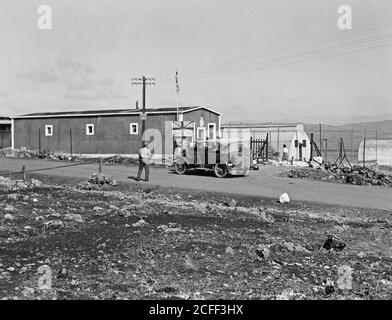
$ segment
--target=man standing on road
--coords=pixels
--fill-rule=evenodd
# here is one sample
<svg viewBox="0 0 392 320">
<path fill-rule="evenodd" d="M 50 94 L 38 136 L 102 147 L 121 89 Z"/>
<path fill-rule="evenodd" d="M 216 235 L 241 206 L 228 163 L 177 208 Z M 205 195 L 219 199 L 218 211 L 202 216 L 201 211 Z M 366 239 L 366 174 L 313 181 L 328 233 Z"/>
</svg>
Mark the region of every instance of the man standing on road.
<svg viewBox="0 0 392 320">
<path fill-rule="evenodd" d="M 139 167 L 137 176 L 136 181 L 140 181 L 141 173 L 142 175 L 143 167 L 145 170 L 145 181 L 149 181 L 149 173 L 150 165 L 152 162 L 152 156 L 151 152 L 148 148 L 148 143 L 147 141 L 143 141 L 143 143 L 142 147 L 139 151 Z"/>
</svg>

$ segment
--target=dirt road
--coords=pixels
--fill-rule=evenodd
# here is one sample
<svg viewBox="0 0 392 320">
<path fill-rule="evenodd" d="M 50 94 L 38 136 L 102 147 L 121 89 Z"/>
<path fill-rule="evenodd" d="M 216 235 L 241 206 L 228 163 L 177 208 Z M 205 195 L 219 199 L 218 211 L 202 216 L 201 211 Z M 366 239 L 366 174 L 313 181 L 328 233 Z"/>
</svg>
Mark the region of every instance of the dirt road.
<svg viewBox="0 0 392 320">
<path fill-rule="evenodd" d="M 306 201 L 327 204 L 387 210 L 392 210 L 392 188 L 384 187 L 350 185 L 279 177 L 279 173 L 288 168 L 266 166 L 262 166 L 259 171 L 252 171 L 248 177 L 236 177 L 221 179 L 206 174 L 178 175 L 165 168 L 152 168 L 149 182 L 137 182 L 131 178 L 136 176 L 137 170 L 136 166 L 103 165 L 103 173 L 111 176 L 115 179 L 122 182 L 147 184 L 171 187 L 177 187 L 236 194 L 278 199 L 280 194 L 287 192 L 292 201 Z M 24 164 L 28 170 L 72 164 L 71 162 L 23 159 L 0 158 L 0 171 L 19 171 Z M 41 174 L 85 178 L 98 171 L 98 164 L 87 164 L 80 166 L 56 169 L 40 172 Z"/>
</svg>

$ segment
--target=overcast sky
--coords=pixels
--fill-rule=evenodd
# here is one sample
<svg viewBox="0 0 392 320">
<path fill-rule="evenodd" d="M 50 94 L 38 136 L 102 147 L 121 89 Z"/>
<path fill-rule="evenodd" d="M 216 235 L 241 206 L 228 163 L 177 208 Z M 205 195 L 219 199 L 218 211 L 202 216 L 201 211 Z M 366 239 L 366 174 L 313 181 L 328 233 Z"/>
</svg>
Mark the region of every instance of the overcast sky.
<svg viewBox="0 0 392 320">
<path fill-rule="evenodd" d="M 0 114 L 21 114 L 29 112 L 134 107 L 137 99 L 141 106 L 141 87 L 130 87 L 130 78 L 143 75 L 157 78 L 157 85 L 147 87 L 147 107 L 176 106 L 175 76 L 176 67 L 179 71 L 180 91 L 180 105 L 206 105 L 223 113 L 223 122 L 236 120 L 321 122 L 328 123 L 356 120 L 360 116 L 371 116 L 385 120 L 386 114 L 392 114 L 392 2 L 388 0 L 139 0 L 40 0 L 0 0 Z M 338 7 L 343 4 L 351 5 L 353 15 L 353 30 L 345 31 L 337 29 Z M 41 31 L 37 26 L 37 7 L 42 4 L 51 5 L 53 29 Z"/>
</svg>

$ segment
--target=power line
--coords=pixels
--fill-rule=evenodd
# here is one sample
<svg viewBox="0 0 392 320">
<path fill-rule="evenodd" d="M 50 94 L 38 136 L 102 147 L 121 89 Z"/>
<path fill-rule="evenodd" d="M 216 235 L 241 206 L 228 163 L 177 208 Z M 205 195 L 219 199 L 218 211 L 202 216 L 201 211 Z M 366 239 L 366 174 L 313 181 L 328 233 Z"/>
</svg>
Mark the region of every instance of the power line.
<svg viewBox="0 0 392 320">
<path fill-rule="evenodd" d="M 361 50 L 356 51 L 344 50 L 345 49 L 355 48 L 364 50 L 372 48 L 372 44 L 379 48 L 379 44 L 388 45 L 391 43 L 386 40 L 392 40 L 392 33 L 388 33 L 371 38 L 353 41 L 343 44 L 337 44 L 332 46 L 319 48 L 312 50 L 298 52 L 265 60 L 264 63 L 243 65 L 241 68 L 227 68 L 216 71 L 205 72 L 203 73 L 198 73 L 193 76 L 183 77 L 186 79 L 190 79 L 226 75 L 235 74 L 254 71 L 260 68 L 264 69 L 270 65 L 275 67 L 274 60 L 278 64 L 282 63 L 286 59 L 293 59 L 305 57 L 308 57 L 326 54 L 333 52 L 337 53 L 339 55 L 361 51 Z M 339 50 L 342 52 L 334 52 Z"/>
<path fill-rule="evenodd" d="M 354 30 L 346 31 L 324 36 L 316 38 L 310 38 L 318 41 L 316 42 L 321 42 L 325 40 L 331 40 L 336 39 L 345 38 L 349 35 L 355 35 L 356 33 L 360 33 L 367 29 L 372 28 L 383 26 L 390 25 L 392 24 L 392 20 L 388 20 L 382 23 L 374 24 L 367 26 L 361 27 Z M 252 61 L 257 62 L 261 60 L 265 59 L 265 57 L 257 57 L 253 58 L 247 59 L 247 61 L 243 59 L 239 62 L 233 62 L 225 64 L 218 66 L 209 67 L 206 71 L 215 72 L 217 68 L 218 69 L 223 69 L 227 67 L 238 67 L 252 63 Z M 312 46 L 315 45 L 308 40 L 297 43 L 294 44 L 293 49 L 298 50 L 299 48 Z M 193 76 L 196 73 L 204 73 L 205 71 L 199 71 L 195 72 L 192 72 Z M 270 53 L 271 57 L 276 54 Z M 185 77 L 187 73 L 184 73 Z"/>
<path fill-rule="evenodd" d="M 184 78 L 189 79 L 195 78 L 197 76 L 203 77 L 201 76 L 212 74 L 214 75 L 218 72 L 246 67 L 252 67 L 252 65 L 258 65 L 262 62 L 266 63 L 266 61 L 279 59 L 275 56 L 271 56 L 270 58 L 263 56 L 251 59 L 248 59 L 248 61 L 236 62 L 208 68 L 206 71 L 200 71 L 184 73 Z M 312 50 L 304 51 L 299 51 L 297 50 L 290 54 L 281 57 L 280 59 L 294 57 L 312 53 L 322 52 L 327 49 L 333 49 L 337 47 L 336 49 L 347 47 L 358 42 L 357 46 L 366 40 L 371 41 L 390 35 L 387 33 L 385 34 L 376 34 L 369 38 L 364 38 L 355 40 L 348 42 L 338 42 L 334 44 L 321 47 Z M 341 32 L 315 39 L 319 42 L 324 39 L 322 38 L 329 39 L 345 37 L 348 33 L 350 35 L 357 34 L 369 29 L 373 29 L 379 27 L 387 26 L 392 24 L 392 20 L 389 19 L 378 23 L 366 25 L 349 31 Z M 304 41 L 302 45 L 297 45 L 296 49 L 312 44 L 308 41 Z"/>
</svg>

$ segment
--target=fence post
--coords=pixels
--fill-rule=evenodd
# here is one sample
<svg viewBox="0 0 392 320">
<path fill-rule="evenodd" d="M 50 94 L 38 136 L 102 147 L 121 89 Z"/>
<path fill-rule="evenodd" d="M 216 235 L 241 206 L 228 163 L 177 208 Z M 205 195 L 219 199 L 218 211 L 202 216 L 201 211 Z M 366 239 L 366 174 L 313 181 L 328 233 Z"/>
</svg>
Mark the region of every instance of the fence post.
<svg viewBox="0 0 392 320">
<path fill-rule="evenodd" d="M 272 133 L 270 130 L 269 137 L 269 145 L 271 148 L 272 150 Z"/>
<path fill-rule="evenodd" d="M 70 150 L 71 156 L 73 156 L 73 152 L 72 137 L 72 130 L 70 127 Z"/>
<path fill-rule="evenodd" d="M 319 136 L 320 148 L 320 153 L 322 153 L 322 126 L 320 122 L 319 127 L 319 134 L 320 138 Z M 321 155 L 322 157 L 322 154 Z"/>
<path fill-rule="evenodd" d="M 266 160 L 268 163 L 268 152 L 269 142 L 268 138 L 269 138 L 268 134 L 267 132 L 266 147 Z"/>
<path fill-rule="evenodd" d="M 365 134 L 363 146 L 363 167 L 365 167 L 365 155 L 366 141 L 366 134 Z"/>
<path fill-rule="evenodd" d="M 378 132 L 376 129 L 376 164 L 378 164 Z"/>
<path fill-rule="evenodd" d="M 352 160 L 354 161 L 355 158 L 357 158 L 356 161 L 357 159 L 356 163 L 358 163 L 358 157 L 359 156 L 355 157 L 354 146 L 354 128 L 352 128 L 351 133 L 352 134 L 351 139 L 351 152 Z"/>
<path fill-rule="evenodd" d="M 314 139 L 313 141 L 314 137 L 314 135 L 315 134 L 311 133 L 311 137 L 310 148 L 310 157 L 309 161 L 311 162 L 313 159 L 313 147 Z"/>
<path fill-rule="evenodd" d="M 26 178 L 26 171 L 25 173 L 26 169 L 25 165 L 23 165 L 22 168 L 22 170 L 21 170 L 23 174 L 23 179 L 25 182 Z"/>
<path fill-rule="evenodd" d="M 325 142 L 325 150 L 324 148 L 325 154 L 325 163 L 329 162 L 328 161 L 328 143 L 327 145 L 328 140 L 326 137 Z"/>
<path fill-rule="evenodd" d="M 41 130 L 39 127 L 38 132 L 38 141 L 39 149 L 39 153 L 41 153 Z"/>
<path fill-rule="evenodd" d="M 102 174 L 102 157 L 100 157 L 99 160 L 99 174 Z"/>
<path fill-rule="evenodd" d="M 250 140 L 250 165 L 252 168 L 253 162 L 253 154 L 252 145 L 252 141 L 253 139 L 251 135 Z"/>
</svg>

